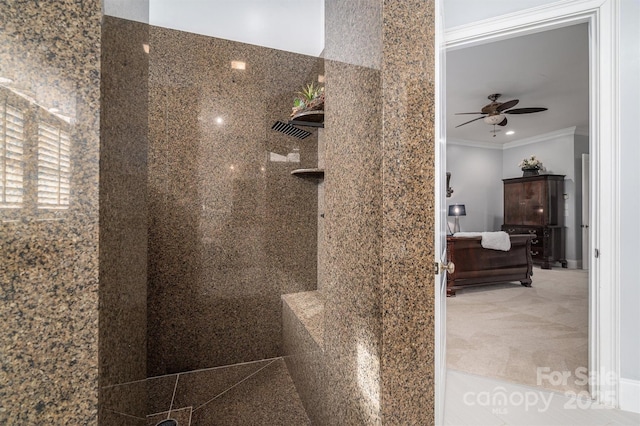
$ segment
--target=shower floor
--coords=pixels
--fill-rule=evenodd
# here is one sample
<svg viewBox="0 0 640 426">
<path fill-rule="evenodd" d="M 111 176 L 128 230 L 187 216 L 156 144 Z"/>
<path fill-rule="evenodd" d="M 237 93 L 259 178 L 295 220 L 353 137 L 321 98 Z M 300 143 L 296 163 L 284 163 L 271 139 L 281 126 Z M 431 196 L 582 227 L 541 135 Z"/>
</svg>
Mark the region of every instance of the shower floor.
<svg viewBox="0 0 640 426">
<path fill-rule="evenodd" d="M 104 410 L 106 414 L 103 418 L 107 425 L 111 424 L 107 419 L 114 419 L 112 424 L 124 424 L 152 426 L 168 418 L 176 419 L 179 426 L 242 425 L 269 424 L 292 425 L 311 425 L 283 359 L 272 359 L 151 378 L 143 381 L 108 387 L 103 390 Z M 131 399 L 137 396 L 146 398 L 146 419 L 139 413 L 132 413 Z"/>
</svg>

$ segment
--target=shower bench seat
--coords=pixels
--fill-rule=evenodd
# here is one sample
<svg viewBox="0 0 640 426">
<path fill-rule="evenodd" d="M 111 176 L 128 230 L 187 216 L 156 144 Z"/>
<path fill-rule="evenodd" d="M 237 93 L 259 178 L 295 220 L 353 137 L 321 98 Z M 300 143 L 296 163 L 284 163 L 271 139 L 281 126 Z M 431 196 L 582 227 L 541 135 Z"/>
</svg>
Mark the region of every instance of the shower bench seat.
<svg viewBox="0 0 640 426">
<path fill-rule="evenodd" d="M 323 347 L 323 324 L 324 300 L 320 292 L 316 291 L 302 292 L 282 295 L 283 307 L 283 330 L 288 326 L 293 326 L 300 331 L 305 331 L 320 349 Z"/>
<path fill-rule="evenodd" d="M 282 295 L 283 308 L 282 319 L 282 330 L 284 359 L 288 370 L 307 413 L 311 419 L 322 419 L 323 389 L 320 385 L 323 377 L 322 366 L 325 362 L 323 353 L 324 343 L 324 314 L 325 300 L 318 290 L 298 293 Z"/>
</svg>

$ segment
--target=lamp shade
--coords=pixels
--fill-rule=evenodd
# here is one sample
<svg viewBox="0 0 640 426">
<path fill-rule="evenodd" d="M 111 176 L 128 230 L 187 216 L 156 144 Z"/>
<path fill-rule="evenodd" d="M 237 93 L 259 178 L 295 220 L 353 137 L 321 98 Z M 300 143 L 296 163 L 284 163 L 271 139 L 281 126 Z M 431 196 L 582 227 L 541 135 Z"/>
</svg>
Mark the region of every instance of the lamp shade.
<svg viewBox="0 0 640 426">
<path fill-rule="evenodd" d="M 463 204 L 453 204 L 448 207 L 448 216 L 466 216 L 466 212 L 465 205 Z"/>
</svg>

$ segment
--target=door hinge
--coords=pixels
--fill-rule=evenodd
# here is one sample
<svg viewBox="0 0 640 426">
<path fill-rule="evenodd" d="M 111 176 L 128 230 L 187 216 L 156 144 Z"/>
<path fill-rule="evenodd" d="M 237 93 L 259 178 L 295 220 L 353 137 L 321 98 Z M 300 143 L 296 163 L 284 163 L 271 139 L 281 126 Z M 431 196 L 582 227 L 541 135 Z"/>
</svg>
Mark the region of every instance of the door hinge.
<svg viewBox="0 0 640 426">
<path fill-rule="evenodd" d="M 440 263 L 438 262 L 434 262 L 434 274 L 436 275 L 440 274 Z"/>
<path fill-rule="evenodd" d="M 594 252 L 595 258 L 599 258 L 599 249 L 595 248 L 597 249 L 594 249 Z"/>
</svg>

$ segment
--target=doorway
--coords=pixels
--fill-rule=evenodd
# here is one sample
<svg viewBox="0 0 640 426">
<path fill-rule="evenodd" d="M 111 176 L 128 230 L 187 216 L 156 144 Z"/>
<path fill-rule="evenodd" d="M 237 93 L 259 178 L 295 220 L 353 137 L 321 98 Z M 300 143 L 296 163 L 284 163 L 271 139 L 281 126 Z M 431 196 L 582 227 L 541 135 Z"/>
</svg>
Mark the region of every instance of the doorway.
<svg viewBox="0 0 640 426">
<path fill-rule="evenodd" d="M 588 369 L 588 274 L 581 270 L 581 234 L 580 221 L 582 175 L 577 157 L 588 151 L 589 101 L 589 41 L 588 24 L 582 23 L 451 51 L 447 57 L 447 169 L 456 180 L 448 205 L 466 205 L 466 216 L 458 218 L 464 231 L 486 232 L 505 230 L 511 233 L 532 235 L 530 252 L 534 263 L 533 288 L 523 288 L 519 282 L 504 285 L 497 276 L 506 271 L 481 263 L 481 270 L 469 270 L 497 284 L 459 290 L 457 297 L 448 299 L 448 367 L 455 370 L 536 386 L 588 396 L 587 383 L 575 375 Z M 517 237 L 511 236 L 511 250 L 502 256 L 510 265 L 526 267 L 526 250 L 517 248 Z M 534 155 L 542 163 L 541 176 L 525 178 L 518 164 Z M 487 124 L 481 115 L 470 113 L 491 110 L 491 105 L 506 106 L 496 117 L 507 122 L 499 126 Z M 550 372 L 563 375 L 561 380 L 547 380 Z M 459 264 L 460 274 L 464 274 L 469 265 Z M 466 250 L 456 245 L 457 258 Z M 506 200 L 512 201 L 503 206 L 503 181 Z M 479 255 L 491 253 L 481 249 Z M 492 93 L 503 93 L 499 98 Z"/>
<path fill-rule="evenodd" d="M 590 152 L 592 159 L 597 159 L 598 168 L 594 166 L 596 161 L 591 161 L 589 181 L 593 196 L 589 208 L 592 225 L 589 229 L 589 236 L 593 248 L 589 258 L 590 275 L 589 282 L 589 372 L 606 372 L 619 378 L 617 357 L 618 349 L 617 301 L 618 297 L 619 279 L 616 274 L 617 242 L 618 237 L 616 233 L 618 219 L 614 213 L 618 203 L 616 189 L 617 179 L 615 173 L 619 143 L 615 122 L 615 107 L 618 95 L 612 88 L 611 79 L 615 79 L 616 64 L 614 24 L 616 12 L 613 0 L 598 3 L 574 4 L 534 9 L 499 20 L 487 21 L 477 25 L 469 25 L 447 32 L 445 36 L 447 49 L 455 49 L 472 46 L 586 22 L 589 28 L 590 108 L 589 116 Z M 609 405 L 617 405 L 615 383 L 596 378 L 588 383 L 591 396 L 597 401 Z M 598 285 L 601 281 L 612 284 L 601 289 Z M 601 144 L 602 139 L 612 143 Z"/>
</svg>

